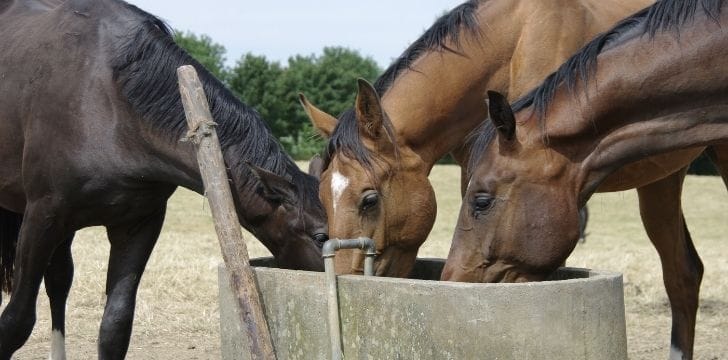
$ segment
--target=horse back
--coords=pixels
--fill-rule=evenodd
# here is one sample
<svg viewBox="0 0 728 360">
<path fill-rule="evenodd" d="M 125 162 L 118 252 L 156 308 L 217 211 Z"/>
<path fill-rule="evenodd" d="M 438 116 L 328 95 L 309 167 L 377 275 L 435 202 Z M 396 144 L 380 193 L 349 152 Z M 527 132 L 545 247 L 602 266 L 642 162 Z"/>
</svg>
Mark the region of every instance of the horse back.
<svg viewBox="0 0 728 360">
<path fill-rule="evenodd" d="M 512 76 L 509 87 L 508 95 L 511 100 L 521 97 L 541 83 L 544 78 L 595 36 L 609 29 L 619 21 L 652 4 L 655 0 L 544 0 L 538 1 L 520 0 L 513 16 L 521 22 L 514 21 L 514 32 L 519 33 L 512 58 L 510 72 Z"/>
<path fill-rule="evenodd" d="M 123 42 L 143 19 L 131 8 L 123 2 L 114 0 L 72 0 L 61 2 L 50 0 L 0 0 L 4 11 L 0 12 L 0 113 L 0 205 L 21 212 L 30 189 L 40 188 L 34 183 L 50 179 L 76 181 L 84 181 L 93 173 L 101 173 L 98 168 L 123 161 L 125 155 L 119 153 L 120 131 L 131 132 L 129 128 L 135 126 L 134 113 L 121 94 L 113 78 L 112 59 L 118 52 L 114 47 Z"/>
</svg>

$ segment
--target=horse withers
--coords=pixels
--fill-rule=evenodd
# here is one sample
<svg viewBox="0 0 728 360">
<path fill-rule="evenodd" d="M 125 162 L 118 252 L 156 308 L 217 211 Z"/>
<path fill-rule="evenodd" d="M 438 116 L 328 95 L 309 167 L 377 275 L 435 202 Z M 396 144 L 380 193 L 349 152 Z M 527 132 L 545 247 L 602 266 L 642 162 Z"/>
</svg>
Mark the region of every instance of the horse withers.
<svg viewBox="0 0 728 360">
<path fill-rule="evenodd" d="M 53 337 L 52 359 L 64 358 L 65 304 L 73 274 L 70 246 L 76 229 L 97 225 L 106 226 L 111 247 L 106 287 L 107 301 L 101 325 L 98 347 L 100 359 L 122 358 L 127 352 L 132 325 L 137 287 L 164 220 L 167 199 L 179 185 L 200 193 L 204 191 L 192 143 L 178 141 L 186 135 L 186 121 L 177 86 L 176 69 L 185 63 L 194 65 L 201 77 L 222 146 L 239 221 L 269 249 L 281 267 L 322 271 L 321 245 L 327 238 L 326 216 L 318 197 L 318 179 L 302 172 L 282 148 L 258 114 L 238 100 L 174 42 L 168 28 L 160 20 L 121 0 L 6 0 L 0 2 L 0 213 L 1 285 L 12 294 L 0 320 L 0 359 L 7 359 L 28 339 L 35 322 L 35 306 L 40 283 L 44 279 L 51 306 Z"/>
<path fill-rule="evenodd" d="M 728 72 L 728 37 L 723 30 L 728 24 L 728 12 L 723 0 L 661 0 L 653 6 L 626 19 L 613 29 L 599 36 L 572 57 L 538 87 L 511 107 L 503 95 L 493 92 L 489 93 L 490 122 L 485 123 L 473 148 L 474 170 L 460 212 L 449 256 L 442 275 L 443 280 L 490 282 L 514 282 L 542 280 L 564 262 L 576 245 L 579 233 L 577 213 L 594 192 L 638 188 L 642 210 L 648 206 L 654 211 L 642 214 L 645 227 L 662 261 L 663 278 L 672 311 L 671 359 L 691 359 L 693 355 L 694 328 L 703 268 L 686 226 L 680 206 L 680 192 L 686 167 L 707 145 L 724 179 L 728 179 Z"/>
</svg>

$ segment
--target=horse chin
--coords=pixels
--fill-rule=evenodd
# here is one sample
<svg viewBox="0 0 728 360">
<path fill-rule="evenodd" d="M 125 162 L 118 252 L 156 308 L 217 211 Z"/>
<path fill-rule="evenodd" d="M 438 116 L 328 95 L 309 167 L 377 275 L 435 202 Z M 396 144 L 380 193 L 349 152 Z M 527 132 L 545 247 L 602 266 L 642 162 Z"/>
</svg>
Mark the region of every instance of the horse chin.
<svg viewBox="0 0 728 360">
<path fill-rule="evenodd" d="M 512 283 L 535 282 L 546 280 L 546 276 L 542 274 L 537 274 L 527 273 L 516 271 L 507 271 L 504 275 L 499 283 Z"/>
<path fill-rule="evenodd" d="M 376 276 L 393 277 L 405 278 L 409 276 L 416 260 L 417 251 L 408 251 L 394 247 L 389 247 L 384 250 L 376 259 L 374 264 Z"/>
<path fill-rule="evenodd" d="M 313 244 L 311 244 L 303 247 L 295 248 L 286 247 L 279 252 L 275 257 L 281 267 L 286 269 L 312 271 L 324 271 L 323 259 L 321 253 L 321 249 Z"/>
<path fill-rule="evenodd" d="M 416 251 L 412 252 L 408 252 L 394 247 L 389 247 L 376 257 L 374 265 L 374 276 L 407 278 L 409 276 L 416 260 Z M 339 275 L 363 275 L 364 267 L 364 253 L 359 250 L 350 250 L 340 250 L 335 257 L 336 267 L 336 273 Z"/>
<path fill-rule="evenodd" d="M 501 262 L 497 262 L 487 265 L 477 266 L 470 268 L 446 266 L 442 273 L 441 280 L 446 281 L 481 283 L 515 283 L 541 281 L 545 279 L 546 275 L 533 273 L 522 271 L 512 265 Z"/>
</svg>

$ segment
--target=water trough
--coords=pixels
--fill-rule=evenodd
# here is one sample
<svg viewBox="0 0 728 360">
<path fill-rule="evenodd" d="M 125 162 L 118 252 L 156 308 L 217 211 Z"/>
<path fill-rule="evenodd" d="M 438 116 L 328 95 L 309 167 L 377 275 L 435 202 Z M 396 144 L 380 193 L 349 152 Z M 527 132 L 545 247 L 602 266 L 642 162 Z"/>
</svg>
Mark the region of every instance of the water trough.
<svg viewBox="0 0 728 360">
<path fill-rule="evenodd" d="M 379 278 L 349 275 L 337 277 L 344 357 L 350 359 L 627 359 L 627 353 L 622 280 L 621 274 L 574 268 L 560 268 L 550 281 L 515 284 L 474 284 L 437 281 L 444 265 L 444 259 L 418 259 L 411 279 Z M 326 280 L 323 273 L 277 269 L 271 257 L 252 260 L 273 342 L 278 359 L 330 359 L 330 349 L 327 322 Z M 225 267 L 219 268 L 222 359 L 249 359 L 245 335 L 234 305 Z"/>
</svg>

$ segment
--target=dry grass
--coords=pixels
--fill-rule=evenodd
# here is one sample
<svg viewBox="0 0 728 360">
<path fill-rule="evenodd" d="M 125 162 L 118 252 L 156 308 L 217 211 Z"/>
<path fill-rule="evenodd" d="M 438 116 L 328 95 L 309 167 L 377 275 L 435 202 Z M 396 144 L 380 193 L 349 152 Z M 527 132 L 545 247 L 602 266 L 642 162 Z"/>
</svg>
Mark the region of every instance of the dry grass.
<svg viewBox="0 0 728 360">
<path fill-rule="evenodd" d="M 219 359 L 219 342 L 216 267 L 220 261 L 219 250 L 206 205 L 201 196 L 182 189 L 172 197 L 165 227 L 148 266 L 139 291 L 134 331 L 128 359 Z M 644 234 L 639 219 L 634 191 L 610 194 L 599 194 L 590 201 L 591 219 L 588 229 L 589 237 L 586 244 L 578 246 L 567 265 L 613 270 L 624 273 L 630 359 L 653 359 L 667 357 L 670 323 L 669 308 L 662 284 L 658 257 Z M 728 330 L 728 283 L 723 279 L 728 278 L 728 248 L 722 235 L 728 233 L 725 216 L 728 212 L 728 196 L 719 178 L 691 177 L 687 180 L 684 199 L 687 219 L 706 270 L 703 282 L 696 340 L 696 359 L 728 359 L 728 344 L 724 341 Z M 103 228 L 91 228 L 79 232 L 73 247 L 76 264 L 75 280 L 68 306 L 68 352 L 71 359 L 96 359 L 96 338 L 104 301 L 103 295 L 108 247 Z M 421 256 L 445 258 L 459 208 L 459 169 L 452 166 L 437 166 L 431 176 L 438 195 L 438 217 L 430 240 L 422 247 Z M 38 304 L 38 321 L 30 340 L 15 356 L 19 359 L 45 359 L 48 355 L 50 321 L 46 297 L 41 293 Z M 249 236 L 250 256 L 265 256 L 268 252 Z"/>
</svg>

